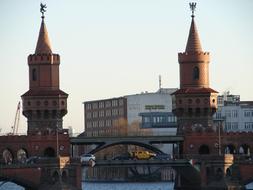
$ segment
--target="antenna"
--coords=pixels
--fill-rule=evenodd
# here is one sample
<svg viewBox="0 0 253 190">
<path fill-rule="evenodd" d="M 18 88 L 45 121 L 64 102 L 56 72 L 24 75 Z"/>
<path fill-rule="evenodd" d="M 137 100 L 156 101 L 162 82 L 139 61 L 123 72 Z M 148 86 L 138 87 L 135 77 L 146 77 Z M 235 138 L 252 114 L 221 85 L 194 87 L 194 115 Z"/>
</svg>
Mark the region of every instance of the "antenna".
<svg viewBox="0 0 253 190">
<path fill-rule="evenodd" d="M 159 75 L 159 89 L 161 92 L 161 75 Z"/>
</svg>

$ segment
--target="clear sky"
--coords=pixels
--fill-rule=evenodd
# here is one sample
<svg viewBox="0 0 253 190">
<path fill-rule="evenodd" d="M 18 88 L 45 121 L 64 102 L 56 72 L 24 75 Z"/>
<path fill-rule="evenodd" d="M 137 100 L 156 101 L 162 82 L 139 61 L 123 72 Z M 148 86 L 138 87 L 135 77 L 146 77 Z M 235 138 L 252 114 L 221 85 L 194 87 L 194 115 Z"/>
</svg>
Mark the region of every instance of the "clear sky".
<svg viewBox="0 0 253 190">
<path fill-rule="evenodd" d="M 158 76 L 162 74 L 162 87 L 167 88 L 179 87 L 179 65 L 177 59 L 177 53 L 185 50 L 191 19 L 188 1 L 183 0 L 60 0 L 44 0 L 48 7 L 45 15 L 45 19 L 53 51 L 61 55 L 60 75 L 61 89 L 69 94 L 68 103 L 68 113 L 64 118 L 64 127 L 72 126 L 75 132 L 80 132 L 84 129 L 83 102 L 90 100 L 109 98 L 138 93 L 145 91 L 156 91 L 158 87 Z M 241 94 L 241 100 L 253 100 L 253 0 L 198 0 L 195 19 L 199 33 L 203 50 L 211 52 L 210 75 L 210 86 L 221 93 L 228 91 L 233 94 Z M 17 103 L 21 100 L 20 96 L 29 89 L 27 56 L 35 51 L 41 21 L 40 6 L 40 0 L 0 0 L 0 85 L 1 89 L 0 104 L 0 127 L 3 133 L 10 132 L 14 121 Z M 20 121 L 19 132 L 26 132 L 27 126 L 25 117 L 21 115 Z"/>
</svg>

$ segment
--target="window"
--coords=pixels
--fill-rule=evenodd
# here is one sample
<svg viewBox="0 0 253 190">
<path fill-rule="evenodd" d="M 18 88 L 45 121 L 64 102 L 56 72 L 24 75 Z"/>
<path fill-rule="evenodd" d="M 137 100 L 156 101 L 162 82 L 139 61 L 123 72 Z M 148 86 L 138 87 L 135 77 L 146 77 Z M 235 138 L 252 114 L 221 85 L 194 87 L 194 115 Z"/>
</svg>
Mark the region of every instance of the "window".
<svg viewBox="0 0 253 190">
<path fill-rule="evenodd" d="M 112 111 L 112 115 L 115 116 L 119 115 L 118 114 L 118 110 L 117 109 L 113 109 Z"/>
<path fill-rule="evenodd" d="M 249 110 L 245 110 L 244 113 L 244 117 L 250 117 L 251 113 L 251 111 Z"/>
<path fill-rule="evenodd" d="M 97 118 L 98 116 L 98 112 L 96 111 L 94 112 L 93 113 L 93 118 Z"/>
<path fill-rule="evenodd" d="M 231 125 L 232 129 L 234 130 L 238 130 L 238 122 L 232 122 Z"/>
<path fill-rule="evenodd" d="M 112 100 L 112 106 L 114 107 L 118 106 L 118 101 L 116 100 Z"/>
<path fill-rule="evenodd" d="M 99 102 L 99 108 L 104 108 L 104 102 Z"/>
<path fill-rule="evenodd" d="M 111 101 L 106 101 L 105 106 L 106 108 L 111 107 Z"/>
<path fill-rule="evenodd" d="M 226 117 L 229 118 L 231 117 L 231 111 L 229 110 L 228 109 L 225 113 Z"/>
<path fill-rule="evenodd" d="M 86 109 L 89 110 L 91 109 L 91 104 L 86 104 Z"/>
<path fill-rule="evenodd" d="M 104 127 L 104 122 L 105 121 L 101 120 L 99 122 L 99 127 Z"/>
<path fill-rule="evenodd" d="M 35 81 L 37 80 L 37 72 L 35 68 L 33 69 L 32 70 L 32 80 Z"/>
<path fill-rule="evenodd" d="M 231 130 L 231 122 L 226 122 L 225 125 L 225 129 L 227 130 Z"/>
<path fill-rule="evenodd" d="M 238 111 L 236 110 L 232 110 L 232 116 L 233 118 L 237 118 L 238 116 Z"/>
<path fill-rule="evenodd" d="M 124 111 L 123 109 L 119 109 L 119 115 L 123 115 Z"/>
<path fill-rule="evenodd" d="M 106 110 L 106 116 L 111 116 L 111 110 Z"/>
<path fill-rule="evenodd" d="M 120 99 L 119 101 L 119 105 L 122 106 L 123 104 L 123 99 Z"/>
<path fill-rule="evenodd" d="M 246 122 L 245 125 L 245 129 L 250 130 L 252 130 L 253 128 L 253 122 Z"/>
<path fill-rule="evenodd" d="M 102 110 L 100 111 L 99 112 L 99 117 L 104 117 L 104 111 Z"/>
<path fill-rule="evenodd" d="M 193 78 L 194 80 L 198 80 L 199 78 L 199 68 L 198 67 L 194 67 L 193 72 Z"/>
<path fill-rule="evenodd" d="M 87 119 L 91 118 L 91 113 L 89 111 L 86 115 Z"/>
<path fill-rule="evenodd" d="M 97 103 L 93 103 L 92 106 L 93 109 L 97 109 L 98 108 L 98 104 Z"/>
</svg>

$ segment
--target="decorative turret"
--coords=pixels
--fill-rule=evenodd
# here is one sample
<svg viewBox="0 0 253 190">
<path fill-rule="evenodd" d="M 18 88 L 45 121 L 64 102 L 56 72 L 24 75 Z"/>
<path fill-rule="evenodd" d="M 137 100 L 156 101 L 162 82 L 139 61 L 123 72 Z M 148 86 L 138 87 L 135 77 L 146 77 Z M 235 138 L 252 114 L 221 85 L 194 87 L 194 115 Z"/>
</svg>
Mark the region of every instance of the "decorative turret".
<svg viewBox="0 0 253 190">
<path fill-rule="evenodd" d="M 67 100 L 68 94 L 60 90 L 59 85 L 59 75 L 60 55 L 52 53 L 52 49 L 50 44 L 49 37 L 46 27 L 44 19 L 44 14 L 46 5 L 41 4 L 42 20 L 38 39 L 36 47 L 35 53 L 28 56 L 29 76 L 29 91 L 22 95 L 23 107 L 23 115 L 27 117 L 28 125 L 28 133 L 32 133 L 37 132 L 54 130 L 57 128 L 62 128 L 62 118 L 67 112 Z"/>
<path fill-rule="evenodd" d="M 173 112 L 178 116 L 179 130 L 181 132 L 190 127 L 197 126 L 206 128 L 212 125 L 212 115 L 216 112 L 217 106 L 217 92 L 209 87 L 209 52 L 203 52 L 194 18 L 195 17 L 194 12 L 196 7 L 196 3 L 190 3 L 190 7 L 192 12 L 191 18 L 192 17 L 187 44 L 186 47 L 185 52 L 178 54 L 178 60 L 180 67 L 180 89 L 174 93 Z"/>
</svg>

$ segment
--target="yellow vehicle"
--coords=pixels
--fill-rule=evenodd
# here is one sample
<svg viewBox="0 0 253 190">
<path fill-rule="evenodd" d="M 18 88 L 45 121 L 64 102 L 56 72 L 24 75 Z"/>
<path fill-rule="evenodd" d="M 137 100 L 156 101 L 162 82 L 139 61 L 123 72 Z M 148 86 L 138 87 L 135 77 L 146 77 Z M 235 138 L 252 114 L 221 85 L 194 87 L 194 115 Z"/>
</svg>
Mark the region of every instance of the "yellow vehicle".
<svg viewBox="0 0 253 190">
<path fill-rule="evenodd" d="M 150 151 L 146 151 L 140 150 L 142 151 L 136 151 L 131 153 L 131 156 L 133 159 L 146 160 L 150 159 L 156 156 L 156 154 L 154 153 L 148 152 Z"/>
</svg>

